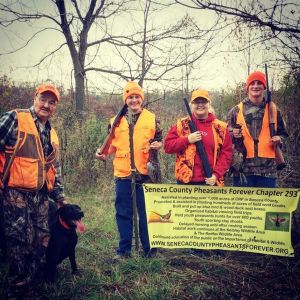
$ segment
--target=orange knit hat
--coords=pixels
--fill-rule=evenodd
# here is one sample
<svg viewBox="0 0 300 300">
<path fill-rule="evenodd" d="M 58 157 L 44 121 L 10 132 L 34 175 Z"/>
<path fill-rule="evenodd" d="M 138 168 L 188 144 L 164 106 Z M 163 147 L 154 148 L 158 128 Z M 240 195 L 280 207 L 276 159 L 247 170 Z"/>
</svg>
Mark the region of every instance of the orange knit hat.
<svg viewBox="0 0 300 300">
<path fill-rule="evenodd" d="M 134 94 L 139 95 L 144 101 L 144 94 L 142 89 L 138 83 L 133 81 L 128 81 L 124 88 L 123 93 L 123 101 L 125 102 L 128 97 Z"/>
<path fill-rule="evenodd" d="M 248 91 L 248 88 L 251 83 L 256 80 L 261 82 L 264 86 L 265 89 L 266 87 L 266 79 L 265 74 L 259 71 L 256 71 L 252 73 L 248 76 L 246 83 L 246 91 Z"/>
<path fill-rule="evenodd" d="M 41 85 L 37 87 L 35 94 L 35 96 L 44 92 L 48 91 L 52 93 L 56 96 L 58 102 L 60 99 L 60 94 L 59 92 L 54 85 L 46 83 L 45 84 L 41 84 Z"/>
<path fill-rule="evenodd" d="M 191 95 L 190 103 L 192 103 L 195 99 L 200 98 L 205 98 L 208 102 L 212 102 L 211 101 L 208 91 L 203 89 L 196 89 L 198 90 L 194 90 Z"/>
</svg>

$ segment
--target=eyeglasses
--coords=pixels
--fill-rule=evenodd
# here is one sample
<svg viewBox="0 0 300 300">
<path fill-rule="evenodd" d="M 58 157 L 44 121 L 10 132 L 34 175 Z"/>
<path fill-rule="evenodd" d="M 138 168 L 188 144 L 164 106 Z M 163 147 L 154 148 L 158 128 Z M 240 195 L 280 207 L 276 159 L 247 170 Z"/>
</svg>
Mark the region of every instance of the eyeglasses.
<svg viewBox="0 0 300 300">
<path fill-rule="evenodd" d="M 208 103 L 209 102 L 205 99 L 198 99 L 192 102 L 192 104 L 196 105 L 201 105 L 199 104 L 204 105 Z"/>
<path fill-rule="evenodd" d="M 41 94 L 38 97 L 39 102 L 43 105 L 46 105 L 48 102 L 49 107 L 53 108 L 56 107 L 57 103 L 57 101 L 52 99 L 48 97 L 46 97 Z"/>
</svg>

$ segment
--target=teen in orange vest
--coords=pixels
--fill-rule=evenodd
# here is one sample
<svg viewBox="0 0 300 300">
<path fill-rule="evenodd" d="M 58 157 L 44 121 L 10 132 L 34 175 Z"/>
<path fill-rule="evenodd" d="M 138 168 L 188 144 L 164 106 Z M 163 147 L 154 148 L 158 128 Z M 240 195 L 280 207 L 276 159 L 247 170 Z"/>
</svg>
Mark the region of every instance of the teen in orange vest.
<svg viewBox="0 0 300 300">
<path fill-rule="evenodd" d="M 146 182 L 150 182 L 147 173 L 147 163 L 149 155 L 149 148 L 159 150 L 162 145 L 161 138 L 162 140 L 161 131 L 159 128 L 154 114 L 141 106 L 145 97 L 142 89 L 135 81 L 129 81 L 124 88 L 123 95 L 123 100 L 128 106 L 128 110 L 126 115 L 122 117 L 119 125 L 115 130 L 114 136 L 108 153 L 114 155 L 114 172 L 116 187 L 116 198 L 115 202 L 117 226 L 119 233 L 119 245 L 115 259 L 118 260 L 130 257 L 131 253 L 133 230 L 133 212 L 131 190 L 131 181 L 129 129 L 129 122 L 134 123 L 133 136 L 133 144 L 134 162 L 137 172 L 136 199 L 139 218 L 139 233 L 142 246 L 145 256 L 150 256 L 154 253 L 150 249 L 145 208 L 145 203 L 142 183 Z M 96 157 L 105 161 L 108 157 L 104 154 L 99 154 L 99 148 L 96 152 Z M 152 143 L 148 141 L 155 139 Z M 114 117 L 110 123 L 112 124 Z"/>
<path fill-rule="evenodd" d="M 275 118 L 275 125 L 276 135 L 271 138 L 269 127 L 269 122 L 268 105 L 264 97 L 264 91 L 266 88 L 266 79 L 265 74 L 259 71 L 255 71 L 248 76 L 246 83 L 247 98 L 242 101 L 229 112 L 228 117 L 228 123 L 236 146 L 240 152 L 244 154 L 244 160 L 242 164 L 242 170 L 239 163 L 239 170 L 234 170 L 233 186 L 260 187 L 276 187 L 276 181 L 277 175 L 275 157 L 274 144 L 282 145 L 282 138 L 288 136 L 286 132 L 284 123 L 278 108 Z M 244 176 L 239 176 L 240 170 Z"/>
<path fill-rule="evenodd" d="M 193 116 L 193 120 L 199 130 L 192 134 L 188 125 L 189 117 L 178 120 L 176 124 L 172 126 L 165 138 L 164 145 L 165 152 L 171 154 L 176 154 L 175 172 L 175 176 L 178 182 L 182 184 L 219 185 L 223 185 L 223 176 L 230 167 L 232 156 L 232 147 L 231 138 L 227 128 L 227 124 L 217 119 L 214 114 L 209 111 L 211 100 L 207 90 L 199 89 L 192 92 L 190 104 Z M 200 157 L 196 149 L 195 143 L 201 139 L 212 170 L 213 175 L 209 178 L 206 178 Z"/>
<path fill-rule="evenodd" d="M 36 89 L 33 106 L 29 109 L 19 109 L 8 112 L 0 118 L 0 178 L 2 179 L 12 155 L 16 155 L 9 170 L 9 175 L 5 182 L 0 181 L 3 192 L 4 233 L 5 237 L 9 267 L 8 281 L 9 285 L 8 297 L 22 297 L 30 284 L 34 286 L 35 280 L 42 276 L 38 271 L 42 270 L 49 238 L 48 217 L 48 195 L 61 205 L 66 202 L 63 187 L 61 183 L 60 169 L 58 159 L 58 138 L 54 130 L 51 126 L 49 120 L 56 110 L 60 96 L 59 92 L 53 85 L 43 84 Z"/>
</svg>

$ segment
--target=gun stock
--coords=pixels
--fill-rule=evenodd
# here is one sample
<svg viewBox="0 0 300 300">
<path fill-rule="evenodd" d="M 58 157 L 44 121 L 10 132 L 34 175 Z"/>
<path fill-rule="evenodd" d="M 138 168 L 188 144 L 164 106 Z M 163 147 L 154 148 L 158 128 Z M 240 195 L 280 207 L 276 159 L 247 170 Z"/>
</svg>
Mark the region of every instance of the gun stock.
<svg viewBox="0 0 300 300">
<path fill-rule="evenodd" d="M 116 116 L 116 117 L 110 129 L 109 134 L 108 134 L 98 152 L 101 156 L 103 154 L 107 155 L 108 153 L 109 148 L 113 139 L 115 130 L 118 126 L 122 117 L 126 114 L 128 105 L 126 104 L 125 103 Z"/>
<path fill-rule="evenodd" d="M 103 154 L 107 155 L 108 153 L 109 148 L 111 144 L 112 139 L 114 134 L 115 133 L 110 130 L 110 132 L 105 139 L 101 147 L 100 148 L 99 153 L 100 155 Z"/>
<path fill-rule="evenodd" d="M 268 110 L 269 116 L 269 120 L 270 136 L 272 137 L 276 135 L 275 124 L 275 119 L 276 109 L 275 105 L 272 101 L 271 97 L 271 93 L 269 89 L 268 77 L 267 64 L 265 64 L 266 85 L 266 101 L 269 105 L 269 112 Z M 275 144 L 274 148 L 275 152 L 275 159 L 277 170 L 281 170 L 285 168 L 286 164 L 279 144 Z"/>
<path fill-rule="evenodd" d="M 206 177 L 210 178 L 212 175 L 212 171 L 202 142 L 201 140 L 195 143 L 197 151 L 200 157 L 204 171 Z M 188 113 L 190 117 L 189 126 L 192 133 L 198 130 L 196 126 L 192 120 L 192 115 L 187 99 L 184 98 L 184 102 Z"/>
</svg>

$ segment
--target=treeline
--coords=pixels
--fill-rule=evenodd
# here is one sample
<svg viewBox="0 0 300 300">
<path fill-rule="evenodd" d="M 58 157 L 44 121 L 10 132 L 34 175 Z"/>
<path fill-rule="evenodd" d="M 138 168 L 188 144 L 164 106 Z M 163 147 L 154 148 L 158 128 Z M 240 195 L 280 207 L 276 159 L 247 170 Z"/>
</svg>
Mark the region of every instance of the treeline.
<svg viewBox="0 0 300 300">
<path fill-rule="evenodd" d="M 95 149 L 101 144 L 107 133 L 107 125 L 110 117 L 114 115 L 122 105 L 121 95 L 99 95 L 91 94 L 87 96 L 87 105 L 84 119 L 80 119 L 76 116 L 72 91 L 60 88 L 62 98 L 55 116 L 52 122 L 60 137 L 60 141 L 62 168 L 66 189 L 71 192 L 100 189 L 102 193 L 112 190 L 113 182 L 112 165 L 110 161 L 105 164 L 94 158 Z M 299 72 L 290 76 L 285 77 L 281 84 L 279 89 L 272 94 L 274 100 L 281 110 L 284 117 L 289 135 L 284 150 L 285 157 L 288 163 L 288 167 L 280 173 L 280 186 L 289 187 L 300 187 L 300 181 L 300 120 L 299 116 L 300 112 L 299 101 L 300 97 Z M 186 115 L 183 102 L 184 94 L 180 91 L 155 91 L 151 93 L 146 92 L 145 106 L 156 113 L 165 135 L 170 127 L 177 119 Z M 0 80 L 0 113 L 16 108 L 26 108 L 31 106 L 36 86 L 29 83 L 17 84 L 4 75 Z M 228 110 L 245 97 L 242 83 L 231 89 L 211 92 L 214 111 L 218 118 L 225 120 Z M 160 158 L 163 179 L 164 183 L 174 182 L 174 157 L 161 151 Z"/>
</svg>

